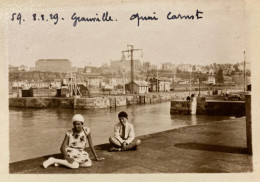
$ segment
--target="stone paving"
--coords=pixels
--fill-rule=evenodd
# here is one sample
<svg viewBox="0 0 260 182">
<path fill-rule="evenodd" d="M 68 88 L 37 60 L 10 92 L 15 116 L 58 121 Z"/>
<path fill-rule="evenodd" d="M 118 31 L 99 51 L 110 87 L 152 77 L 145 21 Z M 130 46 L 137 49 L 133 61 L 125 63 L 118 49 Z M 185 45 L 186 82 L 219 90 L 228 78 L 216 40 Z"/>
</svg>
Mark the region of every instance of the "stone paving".
<svg viewBox="0 0 260 182">
<path fill-rule="evenodd" d="M 109 152 L 110 144 L 104 144 L 95 146 L 98 155 L 106 159 L 102 161 L 93 161 L 92 167 L 88 168 L 69 169 L 65 167 L 57 167 L 51 166 L 46 169 L 42 168 L 42 162 L 51 156 L 45 156 L 9 164 L 9 173 L 14 174 L 19 174 L 23 173 L 32 174 L 41 174 L 45 173 L 50 174 L 57 174 L 61 173 L 72 174 L 76 173 L 87 174 L 102 174 L 119 173 L 123 174 L 158 173 L 247 173 L 253 171 L 252 156 L 247 154 L 246 135 L 246 119 L 243 117 L 230 120 L 219 121 L 205 124 L 180 128 L 138 137 L 142 142 L 137 151 L 115 152 Z M 62 158 L 61 154 L 52 155 L 52 157 Z M 90 157 L 93 154 L 89 151 Z"/>
</svg>

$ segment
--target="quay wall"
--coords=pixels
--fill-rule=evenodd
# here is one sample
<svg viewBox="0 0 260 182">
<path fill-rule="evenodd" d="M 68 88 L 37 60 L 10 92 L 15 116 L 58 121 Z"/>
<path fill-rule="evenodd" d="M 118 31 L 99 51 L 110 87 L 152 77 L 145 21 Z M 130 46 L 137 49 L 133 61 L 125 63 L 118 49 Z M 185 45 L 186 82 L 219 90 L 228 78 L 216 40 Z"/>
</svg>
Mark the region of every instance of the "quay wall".
<svg viewBox="0 0 260 182">
<path fill-rule="evenodd" d="M 21 98 L 9 98 L 9 107 L 14 107 L 37 108 L 55 107 L 68 108 L 73 108 L 74 100 L 73 98 L 56 98 L 54 97 L 50 99 L 49 97 L 25 97 Z"/>
<path fill-rule="evenodd" d="M 206 107 L 206 113 L 210 115 L 225 115 L 230 116 L 245 116 L 245 101 L 234 101 L 236 102 L 228 101 L 230 102 L 226 101 L 221 102 L 217 101 L 208 101 L 210 102 L 206 102 L 205 109 Z M 199 112 L 198 114 L 200 114 Z"/>
<path fill-rule="evenodd" d="M 139 95 L 109 96 L 102 96 L 90 98 L 83 97 L 77 98 L 66 98 L 56 97 L 13 97 L 9 98 L 9 107 L 15 107 L 36 108 L 52 108 L 56 107 L 65 108 L 88 109 L 93 109 L 112 108 L 117 107 L 134 104 L 147 104 L 156 103 L 173 100 L 185 100 L 189 93 L 190 92 L 168 92 L 164 93 L 151 93 L 143 95 Z M 206 95 L 209 93 L 206 91 L 200 91 L 201 95 Z"/>
<path fill-rule="evenodd" d="M 175 105 L 172 105 L 171 113 L 175 111 L 173 110 L 177 110 L 176 113 L 183 113 L 191 111 L 186 109 L 192 107 L 186 102 L 186 98 L 189 94 L 189 91 L 185 92 L 175 92 L 155 93 L 151 93 L 143 95 L 137 95 L 111 96 L 113 95 L 106 96 L 102 96 L 90 98 L 83 97 L 75 98 L 70 98 L 64 97 L 66 98 L 56 97 L 13 97 L 9 98 L 9 107 L 14 107 L 37 108 L 51 108 L 58 107 L 62 108 L 89 109 L 94 109 L 111 108 L 129 105 L 136 104 L 145 104 L 158 103 L 166 101 L 174 100 L 180 101 L 181 104 L 177 104 L 175 109 Z M 206 109 L 206 104 L 203 102 L 198 102 L 197 107 L 198 112 L 207 114 Z M 204 96 L 210 94 L 210 91 L 201 91 L 199 95 Z M 182 112 L 180 108 L 184 109 Z"/>
<path fill-rule="evenodd" d="M 97 97 L 95 98 L 75 98 L 74 101 L 73 105 L 75 109 L 96 109 L 109 108 L 110 106 L 110 102 L 109 98 L 105 97 Z"/>
<path fill-rule="evenodd" d="M 171 106 L 170 113 L 173 114 L 197 114 L 204 115 L 202 114 L 209 115 L 216 115 L 237 116 L 245 116 L 245 102 L 243 101 L 206 101 L 205 98 L 199 98 L 195 101 L 171 101 Z"/>
</svg>

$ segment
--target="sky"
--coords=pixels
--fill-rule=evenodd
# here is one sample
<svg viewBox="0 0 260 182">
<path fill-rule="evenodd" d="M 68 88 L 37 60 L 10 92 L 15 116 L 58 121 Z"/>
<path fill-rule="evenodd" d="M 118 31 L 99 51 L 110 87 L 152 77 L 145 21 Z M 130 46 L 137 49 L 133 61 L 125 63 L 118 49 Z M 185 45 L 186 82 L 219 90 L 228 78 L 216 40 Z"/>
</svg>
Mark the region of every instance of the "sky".
<svg viewBox="0 0 260 182">
<path fill-rule="evenodd" d="M 91 5 L 79 4 L 67 4 L 63 7 L 57 5 L 48 7 L 47 5 L 37 6 L 28 3 L 26 8 L 16 6 L 9 9 L 5 15 L 8 25 L 6 29 L 7 37 L 7 49 L 9 64 L 14 66 L 18 66 L 23 64 L 30 67 L 35 67 L 35 62 L 39 59 L 69 59 L 74 67 L 83 67 L 87 65 L 96 66 L 100 66 L 113 60 L 120 60 L 123 50 L 127 50 L 127 45 L 133 45 L 135 49 L 142 49 L 143 54 L 139 51 L 134 52 L 134 58 L 143 62 L 148 61 L 153 64 L 159 65 L 165 62 L 170 62 L 174 64 L 186 63 L 200 65 L 208 65 L 215 62 L 219 64 L 226 63 L 235 63 L 244 61 L 244 52 L 247 42 L 245 33 L 246 29 L 244 4 L 243 1 L 235 0 L 228 1 L 220 0 L 210 2 L 205 0 L 191 1 L 183 1 L 172 1 L 153 3 L 145 1 L 137 3 L 132 1 L 128 3 L 121 2 L 121 3 Z M 81 17 L 98 17 L 101 19 L 103 12 L 107 12 L 115 20 L 112 22 L 79 22 L 75 28 L 70 17 L 75 13 Z M 197 9 L 203 13 L 201 19 L 187 20 L 182 19 L 168 20 L 167 14 L 195 15 Z M 58 13 L 59 17 L 59 21 L 55 26 L 52 20 L 44 21 L 33 21 L 33 13 L 40 14 L 44 14 L 46 20 L 51 13 Z M 137 27 L 137 19 L 130 21 L 130 17 L 137 13 L 141 16 L 155 16 L 159 19 L 156 21 L 140 21 L 140 25 Z M 20 12 L 24 20 L 20 26 L 17 20 L 11 21 L 12 14 Z"/>
</svg>

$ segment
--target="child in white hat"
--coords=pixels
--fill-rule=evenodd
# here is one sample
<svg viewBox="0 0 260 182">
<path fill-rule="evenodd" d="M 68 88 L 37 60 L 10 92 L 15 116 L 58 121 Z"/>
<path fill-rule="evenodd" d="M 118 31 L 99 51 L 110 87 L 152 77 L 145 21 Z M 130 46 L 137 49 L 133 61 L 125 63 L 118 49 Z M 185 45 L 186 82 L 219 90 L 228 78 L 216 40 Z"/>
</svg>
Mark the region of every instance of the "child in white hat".
<svg viewBox="0 0 260 182">
<path fill-rule="evenodd" d="M 65 137 L 60 149 L 64 157 L 64 159 L 60 159 L 50 158 L 44 162 L 43 163 L 43 167 L 46 168 L 50 165 L 56 165 L 54 166 L 63 165 L 74 169 L 80 167 L 90 167 L 92 164 L 91 158 L 90 160 L 89 155 L 85 150 L 86 148 L 86 144 L 87 140 L 96 160 L 99 161 L 99 160 L 103 160 L 105 158 L 99 158 L 96 153 L 93 145 L 90 133 L 90 129 L 87 127 L 83 127 L 84 121 L 83 115 L 77 114 L 75 115 L 74 115 L 72 119 L 73 125 L 74 127 L 65 133 Z"/>
</svg>

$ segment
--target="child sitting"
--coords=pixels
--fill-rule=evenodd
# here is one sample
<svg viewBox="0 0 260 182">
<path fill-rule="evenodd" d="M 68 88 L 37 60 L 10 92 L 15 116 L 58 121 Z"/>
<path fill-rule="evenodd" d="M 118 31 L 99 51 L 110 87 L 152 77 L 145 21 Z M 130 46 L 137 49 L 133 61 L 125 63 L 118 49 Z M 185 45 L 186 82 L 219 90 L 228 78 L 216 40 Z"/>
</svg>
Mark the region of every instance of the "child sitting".
<svg viewBox="0 0 260 182">
<path fill-rule="evenodd" d="M 93 145 L 90 133 L 90 129 L 87 127 L 83 127 L 84 121 L 83 115 L 77 114 L 75 115 L 74 115 L 72 119 L 73 125 L 74 127 L 65 133 L 65 137 L 60 149 L 64 157 L 64 159 L 49 158 L 49 159 L 44 162 L 43 163 L 43 167 L 46 168 L 51 165 L 56 165 L 54 166 L 63 165 L 73 169 L 80 167 L 90 167 L 92 164 L 91 158 L 90 160 L 89 155 L 86 151 L 86 144 L 87 140 L 96 160 L 99 161 L 99 160 L 103 160 L 105 158 L 99 158 L 96 153 Z"/>
<path fill-rule="evenodd" d="M 139 139 L 135 139 L 135 135 L 134 128 L 132 124 L 128 122 L 128 114 L 125 112 L 123 111 L 118 114 L 119 123 L 117 123 L 114 127 L 114 137 L 110 137 L 109 140 L 110 144 L 111 142 L 112 148 L 111 147 L 110 151 L 117 151 L 136 150 L 137 148 L 137 146 L 141 144 L 141 141 Z"/>
</svg>

